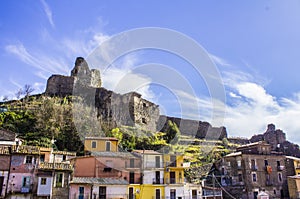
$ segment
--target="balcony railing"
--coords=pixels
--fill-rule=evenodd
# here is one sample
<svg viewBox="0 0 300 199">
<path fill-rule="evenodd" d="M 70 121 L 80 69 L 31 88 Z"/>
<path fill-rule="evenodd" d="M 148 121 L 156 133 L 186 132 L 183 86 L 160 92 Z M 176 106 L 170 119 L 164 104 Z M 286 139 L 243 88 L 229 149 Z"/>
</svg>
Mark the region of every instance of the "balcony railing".
<svg viewBox="0 0 300 199">
<path fill-rule="evenodd" d="M 180 184 L 184 183 L 184 180 L 181 178 L 166 178 L 165 180 L 165 184 Z"/>
<path fill-rule="evenodd" d="M 55 170 L 72 170 L 73 168 L 71 164 L 65 163 L 54 163 L 42 162 L 44 163 L 40 163 L 38 167 L 40 169 Z"/>
<path fill-rule="evenodd" d="M 283 171 L 285 167 L 283 166 L 277 166 L 277 170 L 279 171 Z"/>
<path fill-rule="evenodd" d="M 155 162 L 145 162 L 145 168 L 149 168 L 147 169 L 152 168 L 163 168 L 163 164 L 160 162 L 159 164 Z"/>
<path fill-rule="evenodd" d="M 12 146 L 12 153 L 16 153 L 29 154 L 39 154 L 40 152 L 39 148 L 34 146 L 20 145 L 21 146 L 17 145 L 13 145 L 15 146 Z"/>
<path fill-rule="evenodd" d="M 254 166 L 251 166 L 251 170 L 256 171 L 258 170 L 258 167 L 256 165 L 252 165 Z"/>
<path fill-rule="evenodd" d="M 162 178 L 153 178 L 153 184 L 164 184 L 164 179 Z"/>
<path fill-rule="evenodd" d="M 1 146 L 0 149 L 0 154 L 3 154 L 8 155 L 10 151 L 8 146 Z"/>
<path fill-rule="evenodd" d="M 125 199 L 130 198 L 128 194 L 108 194 L 99 196 L 98 194 L 93 194 L 92 197 L 91 197 L 90 193 L 83 194 L 75 193 L 70 196 L 70 199 L 87 199 L 91 198 L 95 199 L 100 199 L 104 198 L 109 199 Z M 132 199 L 135 199 L 135 195 L 134 193 Z"/>
<path fill-rule="evenodd" d="M 266 181 L 266 186 L 272 186 L 274 184 L 270 181 Z"/>
</svg>

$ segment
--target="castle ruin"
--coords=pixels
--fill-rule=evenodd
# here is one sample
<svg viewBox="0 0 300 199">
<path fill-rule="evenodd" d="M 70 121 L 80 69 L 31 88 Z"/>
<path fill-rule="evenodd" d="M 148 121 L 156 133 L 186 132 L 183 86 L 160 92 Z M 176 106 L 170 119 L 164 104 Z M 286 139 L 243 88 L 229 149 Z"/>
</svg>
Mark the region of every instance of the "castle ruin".
<svg viewBox="0 0 300 199">
<path fill-rule="evenodd" d="M 227 133 L 225 127 L 213 127 L 207 122 L 198 121 L 160 115 L 159 106 L 145 99 L 137 92 L 131 92 L 124 94 L 119 94 L 101 87 L 101 82 L 100 71 L 95 69 L 90 69 L 84 58 L 78 57 L 76 60 L 70 76 L 57 75 L 53 75 L 48 79 L 45 94 L 52 96 L 58 96 L 62 97 L 72 95 L 81 96 L 94 104 L 98 117 L 101 122 L 106 122 L 110 127 L 127 126 L 132 126 L 155 132 L 156 131 L 164 131 L 167 127 L 168 119 L 177 124 L 182 134 L 190 135 L 197 138 L 216 139 L 220 139 L 227 138 Z"/>
</svg>

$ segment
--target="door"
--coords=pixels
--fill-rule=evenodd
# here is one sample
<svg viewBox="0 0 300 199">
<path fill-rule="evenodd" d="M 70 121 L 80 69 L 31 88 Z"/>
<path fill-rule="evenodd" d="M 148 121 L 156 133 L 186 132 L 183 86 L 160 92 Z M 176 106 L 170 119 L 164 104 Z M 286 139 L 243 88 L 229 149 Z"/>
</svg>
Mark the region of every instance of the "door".
<svg viewBox="0 0 300 199">
<path fill-rule="evenodd" d="M 4 181 L 4 176 L 1 176 L 0 179 L 0 196 L 2 196 L 2 189 Z"/>
<path fill-rule="evenodd" d="M 160 199 L 161 198 L 160 193 L 160 189 L 156 189 L 155 194 L 155 199 Z"/>
<path fill-rule="evenodd" d="M 170 172 L 170 184 L 175 184 L 176 183 L 175 172 Z"/>
<path fill-rule="evenodd" d="M 99 189 L 99 199 L 106 199 L 106 187 L 104 187 L 100 186 Z"/>
<path fill-rule="evenodd" d="M 156 176 L 155 179 L 155 184 L 160 184 L 160 171 L 156 171 L 155 176 Z"/>
<path fill-rule="evenodd" d="M 130 187 L 129 190 L 129 199 L 133 199 L 134 198 L 133 191 L 133 187 Z"/>
<path fill-rule="evenodd" d="M 134 172 L 130 172 L 129 181 L 130 184 L 134 184 L 134 179 L 135 173 Z"/>
<path fill-rule="evenodd" d="M 192 199 L 197 199 L 197 190 L 192 190 Z"/>
<path fill-rule="evenodd" d="M 78 199 L 84 199 L 84 187 L 79 187 L 79 195 Z"/>
<path fill-rule="evenodd" d="M 170 199 L 176 199 L 176 189 L 171 189 L 170 192 Z"/>
</svg>

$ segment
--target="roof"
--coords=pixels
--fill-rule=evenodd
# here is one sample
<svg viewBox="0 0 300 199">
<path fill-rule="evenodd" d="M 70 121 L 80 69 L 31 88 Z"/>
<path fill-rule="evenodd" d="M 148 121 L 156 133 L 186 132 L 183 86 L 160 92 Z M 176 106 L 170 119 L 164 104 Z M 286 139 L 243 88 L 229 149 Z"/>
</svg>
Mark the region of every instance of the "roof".
<svg viewBox="0 0 300 199">
<path fill-rule="evenodd" d="M 114 141 L 118 141 L 118 139 L 113 137 L 85 137 L 85 140 L 107 140 Z"/>
<path fill-rule="evenodd" d="M 225 156 L 226 157 L 230 157 L 242 155 L 242 152 L 233 152 L 235 153 L 231 153 Z"/>
<path fill-rule="evenodd" d="M 4 129 L 0 129 L 0 140 L 7 141 L 15 141 L 15 133 L 11 131 Z"/>
<path fill-rule="evenodd" d="M 133 150 L 133 152 L 141 154 L 149 154 L 158 155 L 162 155 L 162 154 L 156 151 L 152 150 Z"/>
<path fill-rule="evenodd" d="M 251 143 L 244 145 L 243 145 L 239 147 L 237 147 L 237 149 L 242 148 L 254 146 L 259 145 L 271 145 L 269 144 L 264 141 L 260 141 L 258 142 Z"/>
<path fill-rule="evenodd" d="M 295 157 L 291 156 L 286 156 L 287 159 L 291 159 L 295 160 L 300 161 L 300 158 Z"/>
<path fill-rule="evenodd" d="M 292 176 L 288 176 L 288 178 L 299 179 L 300 179 L 300 175 L 296 175 Z"/>
<path fill-rule="evenodd" d="M 127 152 L 115 152 L 106 151 L 102 152 L 91 152 L 91 156 L 100 157 L 117 157 L 130 158 L 134 158 L 137 157 L 132 154 L 133 153 Z"/>
<path fill-rule="evenodd" d="M 127 185 L 129 184 L 126 180 L 122 179 L 106 178 L 102 178 L 84 177 L 74 177 L 70 182 L 70 184 L 92 184 L 109 185 Z"/>
</svg>

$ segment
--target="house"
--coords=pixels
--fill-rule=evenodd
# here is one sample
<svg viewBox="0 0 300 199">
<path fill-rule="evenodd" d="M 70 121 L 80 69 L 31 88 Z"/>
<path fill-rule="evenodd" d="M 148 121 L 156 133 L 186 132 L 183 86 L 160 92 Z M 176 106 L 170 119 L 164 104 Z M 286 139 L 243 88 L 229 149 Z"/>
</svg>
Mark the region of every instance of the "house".
<svg viewBox="0 0 300 199">
<path fill-rule="evenodd" d="M 89 198 L 98 199 L 115 198 L 122 199 L 127 199 L 128 194 L 127 193 L 128 181 L 125 180 L 120 178 L 119 179 L 109 178 L 105 178 L 83 177 L 74 177 L 70 182 L 70 199 L 85 199 Z"/>
<path fill-rule="evenodd" d="M 164 177 L 164 159 L 163 154 L 153 150 L 134 150 L 132 153 L 138 156 L 142 159 L 142 168 L 141 172 L 143 177 L 142 176 L 142 181 L 140 185 L 130 185 L 129 188 L 129 199 L 135 198 L 152 199 L 153 197 L 158 198 L 165 198 L 165 186 L 166 180 Z"/>
<path fill-rule="evenodd" d="M 238 198 L 252 198 L 256 199 L 260 191 L 263 190 L 272 198 L 288 198 L 287 177 L 285 166 L 285 161 L 286 157 L 281 153 L 271 151 L 271 145 L 263 141 L 249 144 L 237 148 L 236 152 L 229 154 L 222 158 L 216 165 L 215 175 L 216 175 L 220 183 L 226 190 L 228 192 Z"/>
<path fill-rule="evenodd" d="M 117 152 L 118 150 L 118 139 L 114 138 L 106 137 L 86 137 L 84 141 L 84 150 L 86 154 L 90 154 L 88 153 L 92 152 L 106 151 Z"/>
<path fill-rule="evenodd" d="M 30 198 L 37 190 L 37 178 L 35 174 L 35 171 L 38 165 L 39 155 L 39 147 L 20 145 L 12 145 L 11 148 L 11 155 L 10 153 L 11 159 L 10 164 L 9 177 L 7 187 L 7 193 L 6 198 Z"/>
<path fill-rule="evenodd" d="M 142 183 L 141 182 L 141 158 L 134 154 L 127 152 L 122 152 L 118 151 L 118 140 L 114 138 L 104 138 L 90 137 L 85 139 L 85 145 L 86 156 L 78 157 L 71 160 L 71 162 L 75 169 L 73 175 L 71 182 L 70 196 L 77 196 L 84 197 L 84 195 L 91 195 L 95 198 L 111 197 L 116 194 L 114 197 L 120 198 L 127 197 L 131 190 L 128 186 Z"/>
<path fill-rule="evenodd" d="M 184 169 L 189 168 L 189 164 L 188 163 L 184 163 L 184 156 L 181 154 L 177 154 L 173 153 L 175 154 L 165 154 L 163 155 L 164 159 L 164 177 L 166 186 L 165 187 L 165 197 L 168 198 L 173 199 L 180 198 L 184 198 L 190 194 L 184 185 L 185 184 L 184 179 Z"/>
<path fill-rule="evenodd" d="M 0 198 L 5 198 L 7 189 L 8 182 L 8 178 L 10 167 L 10 158 L 11 160 L 10 152 L 11 148 L 8 146 L 0 146 Z"/>
<path fill-rule="evenodd" d="M 286 156 L 286 160 L 285 164 L 286 164 L 287 175 L 289 176 L 300 175 L 300 158 L 290 156 Z"/>
<path fill-rule="evenodd" d="M 40 148 L 40 153 L 38 166 L 37 173 L 37 179 L 38 183 L 36 195 L 40 198 L 47 198 L 51 196 L 54 198 L 69 198 L 69 180 L 73 171 L 73 167 L 70 163 L 69 159 L 74 158 L 77 154 L 73 152 L 61 151 L 55 151 L 51 148 Z"/>
<path fill-rule="evenodd" d="M 294 176 L 288 176 L 288 186 L 290 199 L 296 199 L 300 198 L 300 175 L 296 175 Z"/>
</svg>

